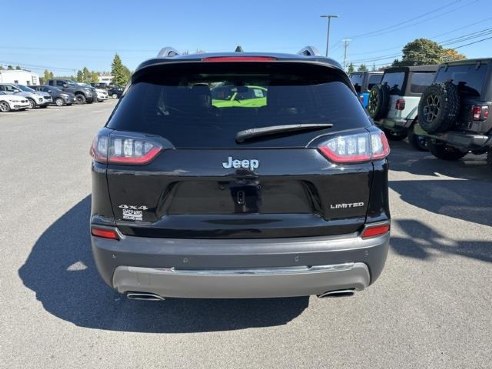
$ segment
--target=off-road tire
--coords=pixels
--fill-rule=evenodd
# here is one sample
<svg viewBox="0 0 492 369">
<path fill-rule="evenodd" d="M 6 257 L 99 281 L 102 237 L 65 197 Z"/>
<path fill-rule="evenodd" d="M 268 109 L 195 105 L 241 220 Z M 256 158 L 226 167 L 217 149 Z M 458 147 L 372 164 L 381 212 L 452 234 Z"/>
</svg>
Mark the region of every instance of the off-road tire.
<svg viewBox="0 0 492 369">
<path fill-rule="evenodd" d="M 368 113 L 374 120 L 378 120 L 383 118 L 387 115 L 389 108 L 389 102 L 390 94 L 389 89 L 387 85 L 374 85 L 371 89 L 369 93 L 369 100 L 367 108 Z"/>
<path fill-rule="evenodd" d="M 440 141 L 429 140 L 428 145 L 429 151 L 436 157 L 443 160 L 451 161 L 455 161 L 460 159 L 464 157 L 467 153 L 459 150 L 456 148 L 448 145 Z"/>
<path fill-rule="evenodd" d="M 457 86 L 448 81 L 443 83 L 434 83 L 425 89 L 421 97 L 418 108 L 418 121 L 420 125 L 426 132 L 431 133 L 445 132 L 451 128 L 457 119 L 460 107 L 460 100 Z"/>
<path fill-rule="evenodd" d="M 425 136 L 417 135 L 414 130 L 415 128 L 415 124 L 411 124 L 413 125 L 409 128 L 408 135 L 408 140 L 411 146 L 417 150 L 420 151 L 429 151 L 428 144 L 428 138 Z"/>
</svg>

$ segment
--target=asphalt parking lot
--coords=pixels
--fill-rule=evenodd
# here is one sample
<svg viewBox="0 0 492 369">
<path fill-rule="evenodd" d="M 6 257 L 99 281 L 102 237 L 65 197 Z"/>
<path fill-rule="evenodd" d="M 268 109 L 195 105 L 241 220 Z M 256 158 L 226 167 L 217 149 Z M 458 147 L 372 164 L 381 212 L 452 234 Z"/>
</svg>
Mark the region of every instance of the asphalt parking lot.
<svg viewBox="0 0 492 369">
<path fill-rule="evenodd" d="M 492 173 L 486 167 L 484 157 L 468 156 L 458 162 L 438 161 L 429 154 L 415 151 L 405 142 L 392 143 L 390 185 L 393 226 L 390 252 L 384 272 L 376 284 L 352 297 L 320 299 L 313 297 L 260 300 L 168 300 L 160 303 L 128 301 L 104 285 L 96 271 L 90 251 L 88 220 L 90 209 L 90 167 L 89 147 L 94 134 L 110 114 L 115 101 L 96 104 L 0 114 L 0 243 L 1 247 L 0 290 L 0 367 L 7 368 L 286 368 L 490 368 L 492 360 Z"/>
</svg>

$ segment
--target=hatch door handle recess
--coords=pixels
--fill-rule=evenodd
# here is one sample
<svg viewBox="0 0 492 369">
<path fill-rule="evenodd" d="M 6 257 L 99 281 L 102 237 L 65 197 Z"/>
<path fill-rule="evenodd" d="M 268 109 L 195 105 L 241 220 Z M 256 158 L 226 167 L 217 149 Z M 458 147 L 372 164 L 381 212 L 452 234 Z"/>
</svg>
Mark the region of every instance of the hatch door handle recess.
<svg viewBox="0 0 492 369">
<path fill-rule="evenodd" d="M 236 196 L 236 200 L 238 205 L 244 205 L 245 203 L 245 192 L 243 191 L 238 191 Z"/>
</svg>

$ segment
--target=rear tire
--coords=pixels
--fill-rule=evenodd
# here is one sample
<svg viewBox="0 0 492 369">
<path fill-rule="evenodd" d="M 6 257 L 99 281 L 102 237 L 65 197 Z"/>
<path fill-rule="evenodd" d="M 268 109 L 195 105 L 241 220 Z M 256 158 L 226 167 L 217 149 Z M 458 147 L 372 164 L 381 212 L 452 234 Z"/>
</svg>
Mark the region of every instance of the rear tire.
<svg viewBox="0 0 492 369">
<path fill-rule="evenodd" d="M 414 123 L 409 129 L 408 136 L 408 140 L 411 146 L 417 150 L 420 151 L 429 151 L 428 144 L 428 138 L 425 136 L 423 136 L 415 134 L 414 129 Z"/>
<path fill-rule="evenodd" d="M 432 142 L 434 141 L 429 140 L 428 145 L 429 151 L 436 157 L 443 160 L 450 161 L 455 161 L 460 159 L 464 157 L 468 152 L 461 151 L 454 147 L 448 145 L 442 142 L 438 141 Z"/>
<path fill-rule="evenodd" d="M 5 101 L 0 101 L 0 112 L 9 112 L 11 109 L 9 104 Z"/>
<path fill-rule="evenodd" d="M 369 100 L 367 108 L 368 113 L 374 120 L 378 120 L 383 118 L 387 115 L 389 107 L 389 95 L 390 97 L 389 87 L 386 85 L 374 85 L 371 89 L 369 93 Z"/>
<path fill-rule="evenodd" d="M 426 132 L 431 133 L 444 132 L 450 129 L 455 122 L 459 112 L 460 104 L 458 90 L 457 86 L 450 82 L 446 82 L 444 83 L 435 83 L 426 88 L 421 97 L 418 108 L 418 121 L 420 125 Z"/>
<path fill-rule="evenodd" d="M 81 94 L 77 94 L 76 96 L 76 100 L 78 104 L 85 104 L 87 100 L 86 99 L 85 95 Z"/>
</svg>

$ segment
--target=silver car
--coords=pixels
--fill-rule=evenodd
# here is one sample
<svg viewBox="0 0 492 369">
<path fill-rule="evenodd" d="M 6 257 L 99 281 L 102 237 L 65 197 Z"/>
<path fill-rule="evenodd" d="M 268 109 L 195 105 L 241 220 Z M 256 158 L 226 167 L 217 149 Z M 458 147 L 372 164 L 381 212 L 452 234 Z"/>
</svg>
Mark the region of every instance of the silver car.
<svg viewBox="0 0 492 369">
<path fill-rule="evenodd" d="M 31 91 L 24 91 L 17 86 L 13 84 L 7 83 L 0 83 L 0 90 L 12 95 L 19 95 L 24 97 L 28 99 L 29 104 L 29 108 L 42 107 L 46 107 L 52 100 L 45 101 L 44 97 L 38 93 L 33 90 Z"/>
<path fill-rule="evenodd" d="M 16 86 L 24 93 L 32 93 L 37 94 L 42 96 L 44 100 L 44 104 L 37 104 L 37 106 L 44 108 L 53 103 L 53 101 L 52 97 L 49 93 L 41 91 L 37 91 L 27 86 L 18 84 Z"/>
</svg>

